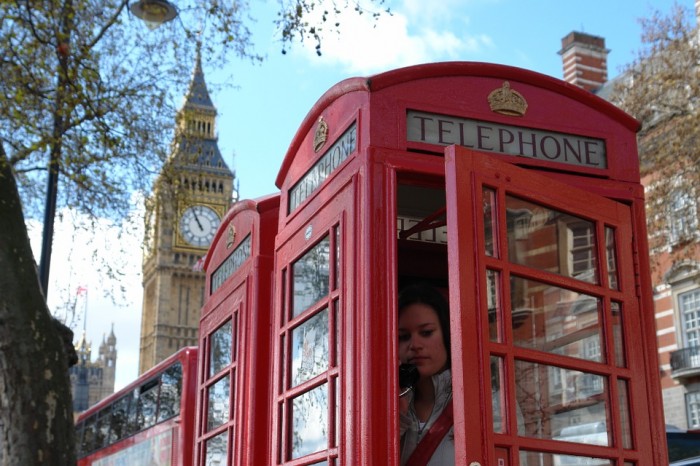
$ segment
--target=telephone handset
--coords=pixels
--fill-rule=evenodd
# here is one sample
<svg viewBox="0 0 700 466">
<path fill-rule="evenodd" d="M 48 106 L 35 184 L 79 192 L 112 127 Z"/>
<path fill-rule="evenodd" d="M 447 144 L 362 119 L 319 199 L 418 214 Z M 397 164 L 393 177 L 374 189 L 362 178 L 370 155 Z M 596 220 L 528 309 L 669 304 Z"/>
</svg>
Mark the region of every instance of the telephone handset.
<svg viewBox="0 0 700 466">
<path fill-rule="evenodd" d="M 412 390 L 419 378 L 419 374 L 417 366 L 407 363 L 399 365 L 399 386 L 402 390 L 399 396 L 402 397 Z"/>
</svg>

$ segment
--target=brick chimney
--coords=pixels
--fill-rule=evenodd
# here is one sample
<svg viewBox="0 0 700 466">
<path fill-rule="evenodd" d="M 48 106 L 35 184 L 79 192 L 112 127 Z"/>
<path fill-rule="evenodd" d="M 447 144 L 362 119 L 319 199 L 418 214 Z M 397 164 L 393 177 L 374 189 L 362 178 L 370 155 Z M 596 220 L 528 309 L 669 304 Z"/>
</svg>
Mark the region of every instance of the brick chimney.
<svg viewBox="0 0 700 466">
<path fill-rule="evenodd" d="M 590 91 L 594 91 L 600 88 L 607 80 L 607 55 L 609 50 L 605 48 L 605 38 L 595 36 L 580 32 L 572 32 L 562 39 L 562 48 L 558 53 L 562 56 L 563 68 L 563 79 L 568 82 Z"/>
</svg>

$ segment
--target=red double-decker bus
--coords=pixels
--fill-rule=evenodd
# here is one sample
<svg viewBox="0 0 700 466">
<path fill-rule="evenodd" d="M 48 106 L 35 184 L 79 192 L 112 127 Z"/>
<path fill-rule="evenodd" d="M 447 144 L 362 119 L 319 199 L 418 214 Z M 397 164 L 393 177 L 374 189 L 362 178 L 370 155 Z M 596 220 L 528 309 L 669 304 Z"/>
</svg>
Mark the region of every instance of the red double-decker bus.
<svg viewBox="0 0 700 466">
<path fill-rule="evenodd" d="M 151 369 L 126 387 L 101 401 L 81 414 L 76 422 L 76 432 L 79 466 L 145 465 L 154 466 L 188 466 L 192 465 L 193 427 L 195 404 L 197 361 L 198 351 L 196 347 L 188 347 L 179 351 Z"/>
</svg>

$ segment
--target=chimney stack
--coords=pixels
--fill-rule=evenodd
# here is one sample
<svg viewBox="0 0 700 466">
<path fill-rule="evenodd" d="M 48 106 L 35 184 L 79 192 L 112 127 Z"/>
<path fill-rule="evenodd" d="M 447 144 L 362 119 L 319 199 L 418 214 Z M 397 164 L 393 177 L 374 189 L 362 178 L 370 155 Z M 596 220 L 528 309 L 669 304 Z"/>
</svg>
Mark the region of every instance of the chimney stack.
<svg viewBox="0 0 700 466">
<path fill-rule="evenodd" d="M 607 80 L 607 55 L 609 50 L 605 48 L 605 38 L 595 36 L 580 32 L 572 32 L 562 39 L 562 48 L 558 53 L 562 56 L 564 80 L 589 91 L 594 91 L 600 88 Z"/>
</svg>

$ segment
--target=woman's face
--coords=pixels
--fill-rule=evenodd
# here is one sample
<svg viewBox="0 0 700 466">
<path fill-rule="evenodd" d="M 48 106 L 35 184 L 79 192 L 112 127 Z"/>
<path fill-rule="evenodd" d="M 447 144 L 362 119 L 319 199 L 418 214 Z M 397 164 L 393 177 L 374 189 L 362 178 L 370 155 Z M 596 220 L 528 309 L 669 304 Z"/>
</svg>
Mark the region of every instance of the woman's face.
<svg viewBox="0 0 700 466">
<path fill-rule="evenodd" d="M 398 324 L 399 340 L 399 358 L 402 363 L 410 363 L 416 365 L 421 377 L 429 377 L 444 370 L 447 366 L 448 358 L 437 313 L 431 306 L 421 303 L 414 303 L 406 307 L 401 311 Z"/>
</svg>

